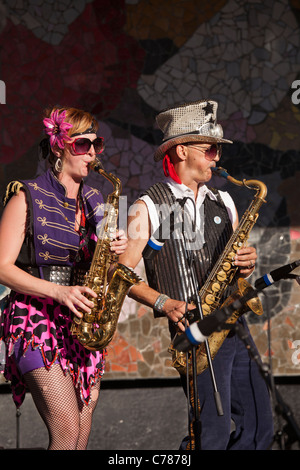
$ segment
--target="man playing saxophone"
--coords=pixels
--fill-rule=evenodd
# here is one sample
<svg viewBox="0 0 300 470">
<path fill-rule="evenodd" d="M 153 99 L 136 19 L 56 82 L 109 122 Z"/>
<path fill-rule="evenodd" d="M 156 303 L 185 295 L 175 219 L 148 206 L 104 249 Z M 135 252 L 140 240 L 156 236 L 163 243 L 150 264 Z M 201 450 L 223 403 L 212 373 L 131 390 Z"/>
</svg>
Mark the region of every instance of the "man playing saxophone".
<svg viewBox="0 0 300 470">
<path fill-rule="evenodd" d="M 153 308 L 155 316 L 164 316 L 168 317 L 171 339 L 178 332 L 183 331 L 189 323 L 189 311 L 193 309 L 194 293 L 191 272 L 195 273 L 200 290 L 221 255 L 233 232 L 238 226 L 238 216 L 234 203 L 228 193 L 214 190 L 207 186 L 212 176 L 212 169 L 221 160 L 221 143 L 232 143 L 224 139 L 221 125 L 217 123 L 217 103 L 209 99 L 174 107 L 162 112 L 157 117 L 157 123 L 163 133 L 163 142 L 155 152 L 154 161 L 163 161 L 163 168 L 166 179 L 150 187 L 131 208 L 128 221 L 128 248 L 120 258 L 120 262 L 134 269 L 143 256 L 149 285 L 142 283 L 130 289 L 130 297 Z M 217 413 L 212 382 L 209 367 L 196 377 L 201 414 L 201 450 L 248 450 L 269 449 L 273 438 L 272 412 L 267 387 L 244 345 L 234 332 L 230 331 L 213 360 L 213 368 L 222 403 L 223 415 Z M 255 248 L 244 245 L 235 251 L 232 263 L 237 269 L 236 277 L 246 278 L 252 274 L 257 257 Z M 153 258 L 145 256 L 148 241 L 157 230 L 168 211 L 162 215 L 167 206 L 175 213 L 175 221 L 161 247 L 156 248 Z M 182 450 L 190 445 L 188 435 L 181 443 Z M 186 380 L 181 372 L 182 384 L 186 392 Z M 175 223 L 179 214 L 181 223 Z M 238 321 L 245 323 L 243 316 Z"/>
</svg>

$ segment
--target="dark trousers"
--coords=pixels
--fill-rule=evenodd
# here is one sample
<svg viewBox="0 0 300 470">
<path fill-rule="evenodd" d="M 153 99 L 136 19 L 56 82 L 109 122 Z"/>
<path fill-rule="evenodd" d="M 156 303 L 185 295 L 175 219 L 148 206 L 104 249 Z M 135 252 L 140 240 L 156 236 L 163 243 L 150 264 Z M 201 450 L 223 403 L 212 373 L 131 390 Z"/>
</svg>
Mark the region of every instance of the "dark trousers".
<svg viewBox="0 0 300 470">
<path fill-rule="evenodd" d="M 197 382 L 201 411 L 200 415 L 201 429 L 201 449 L 206 450 L 266 450 L 271 448 L 273 437 L 273 422 L 272 411 L 268 388 L 254 360 L 250 358 L 248 351 L 243 343 L 235 333 L 225 340 L 213 361 L 214 371 L 224 413 L 223 417 L 218 415 L 216 408 L 210 371 L 207 369 L 197 377 Z M 188 437 L 182 441 L 181 448 L 185 449 Z M 181 379 L 185 390 L 186 378 Z M 235 430 L 231 431 L 233 422 Z"/>
</svg>

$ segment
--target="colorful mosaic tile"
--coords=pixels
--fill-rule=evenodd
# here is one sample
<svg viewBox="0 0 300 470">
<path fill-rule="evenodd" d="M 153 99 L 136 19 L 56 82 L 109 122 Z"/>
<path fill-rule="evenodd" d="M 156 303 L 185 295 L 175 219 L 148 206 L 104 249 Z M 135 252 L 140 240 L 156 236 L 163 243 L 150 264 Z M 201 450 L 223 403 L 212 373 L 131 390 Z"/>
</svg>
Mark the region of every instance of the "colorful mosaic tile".
<svg viewBox="0 0 300 470">
<path fill-rule="evenodd" d="M 137 42 L 120 31 L 124 17 L 116 7 L 111 7 L 105 2 L 106 8 L 101 8 L 101 2 L 95 2 L 86 6 L 82 14 L 72 22 L 59 45 L 52 46 L 39 39 L 26 27 L 21 24 L 14 25 L 8 17 L 6 24 L 0 35 L 1 47 L 0 55 L 1 67 L 1 79 L 7 84 L 7 106 L 2 107 L 0 122 L 2 149 L 0 158 L 3 165 L 21 157 L 24 151 L 35 144 L 41 133 L 41 120 L 43 109 L 52 104 L 65 104 L 88 108 L 100 117 L 106 116 L 119 102 L 124 90 L 135 86 L 142 68 L 144 53 Z M 17 128 L 19 139 L 11 139 Z M 104 27 L 98 26 L 104 21 Z"/>
<path fill-rule="evenodd" d="M 234 145 L 224 146 L 222 164 L 236 179 L 261 179 L 268 187 L 267 203 L 262 207 L 258 220 L 250 236 L 250 242 L 257 247 L 259 259 L 258 266 L 250 282 L 278 266 L 300 258 L 299 182 L 300 166 L 300 106 L 291 101 L 292 83 L 300 77 L 300 0 L 239 0 L 167 0 L 163 2 L 156 0 L 79 0 L 75 2 L 51 0 L 6 0 L 0 3 L 0 79 L 6 84 L 6 105 L 1 105 L 0 122 L 0 186 L 2 194 L 8 181 L 20 177 L 29 178 L 41 171 L 44 163 L 38 160 L 37 146 L 41 138 L 41 118 L 45 106 L 60 103 L 86 108 L 95 114 L 106 143 L 103 161 L 106 169 L 118 175 L 122 181 L 124 211 L 149 186 L 162 176 L 162 165 L 153 163 L 153 153 L 162 136 L 154 124 L 157 112 L 176 103 L 205 98 L 215 98 L 219 103 L 219 114 L 226 137 L 234 139 Z M 165 319 L 154 320 L 151 310 L 127 298 L 120 316 L 117 334 L 109 346 L 107 378 L 136 378 L 177 377 L 177 373 L 170 365 L 168 325 Z M 264 360 L 272 359 L 273 372 L 278 375 L 300 375 L 299 286 L 291 281 L 283 281 L 266 291 L 262 297 L 265 312 L 262 317 L 247 315 L 250 327 Z M 239 214 L 243 214 L 254 195 L 252 191 L 215 180 L 213 184 L 229 191 L 236 202 Z M 88 181 L 109 194 L 111 187 L 95 174 L 91 174 Z M 271 323 L 271 350 L 268 349 L 268 315 Z M 138 268 L 140 274 L 145 277 L 143 263 Z M 126 216 L 120 222 L 126 227 Z"/>
<path fill-rule="evenodd" d="M 156 70 L 154 75 L 142 75 L 138 83 L 138 91 L 145 101 L 157 110 L 168 107 L 172 103 L 197 100 L 203 97 L 216 98 L 220 104 L 220 117 L 222 121 L 230 120 L 232 115 L 241 112 L 241 118 L 246 120 L 248 126 L 254 126 L 262 122 L 270 112 L 274 110 L 288 92 L 292 82 L 300 71 L 299 50 L 300 38 L 296 20 L 287 0 L 272 2 L 242 1 L 229 0 L 219 11 L 206 22 L 201 24 L 175 55 L 165 62 Z"/>
</svg>

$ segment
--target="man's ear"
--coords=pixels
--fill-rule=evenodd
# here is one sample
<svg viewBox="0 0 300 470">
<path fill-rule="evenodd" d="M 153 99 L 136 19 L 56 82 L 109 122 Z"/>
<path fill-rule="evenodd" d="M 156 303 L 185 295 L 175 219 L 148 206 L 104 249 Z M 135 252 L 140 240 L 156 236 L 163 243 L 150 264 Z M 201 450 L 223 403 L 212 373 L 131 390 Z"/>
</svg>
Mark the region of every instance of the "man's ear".
<svg viewBox="0 0 300 470">
<path fill-rule="evenodd" d="M 173 147 L 176 153 L 177 158 L 181 161 L 182 161 L 186 160 L 187 156 L 187 147 L 183 144 L 179 144 L 174 147 Z"/>
</svg>

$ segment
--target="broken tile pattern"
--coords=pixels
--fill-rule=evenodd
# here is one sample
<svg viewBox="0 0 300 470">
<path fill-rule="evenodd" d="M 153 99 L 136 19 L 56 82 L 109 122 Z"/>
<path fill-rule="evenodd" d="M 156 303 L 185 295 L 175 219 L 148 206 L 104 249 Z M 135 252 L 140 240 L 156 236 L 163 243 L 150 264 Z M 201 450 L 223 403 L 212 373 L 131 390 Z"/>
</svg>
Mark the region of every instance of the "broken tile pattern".
<svg viewBox="0 0 300 470">
<path fill-rule="evenodd" d="M 3 3 L 5 17 L 12 21 L 14 25 L 22 25 L 38 38 L 45 42 L 54 46 L 59 44 L 68 32 L 69 25 L 73 23 L 75 19 L 79 17 L 84 10 L 86 5 L 93 0 L 80 0 L 75 2 L 70 0 L 59 1 L 55 0 L 36 0 L 32 1 L 18 0 L 6 0 Z"/>
<path fill-rule="evenodd" d="M 2 194 L 8 181 L 18 178 L 30 178 L 43 169 L 44 162 L 38 160 L 37 145 L 41 138 L 41 119 L 44 108 L 51 104 L 65 104 L 89 109 L 99 119 L 100 133 L 105 139 L 106 147 L 102 157 L 105 169 L 120 176 L 123 187 L 121 227 L 126 228 L 126 208 L 150 185 L 163 176 L 161 163 L 153 164 L 153 151 L 161 141 L 161 134 L 155 124 L 155 116 L 159 110 L 177 103 L 209 97 L 219 101 L 219 115 L 226 137 L 234 140 L 234 144 L 224 146 L 221 165 L 238 180 L 260 179 L 268 186 L 267 203 L 261 208 L 258 220 L 250 236 L 250 243 L 257 247 L 259 259 L 258 266 L 249 281 L 253 285 L 258 277 L 281 265 L 300 258 L 300 217 L 299 213 L 300 137 L 299 130 L 300 108 L 291 102 L 291 84 L 300 77 L 300 0 L 265 0 L 209 0 L 166 1 L 130 0 L 82 0 L 77 2 L 49 0 L 4 0 L 0 6 L 0 79 L 5 82 L 7 91 L 6 104 L 1 106 L 0 123 L 0 185 Z M 115 379 L 177 377 L 177 372 L 170 366 L 169 337 L 166 319 L 154 320 L 151 309 L 126 298 L 120 317 L 116 334 L 108 349 L 107 377 Z M 299 285 L 287 279 L 267 289 L 261 297 L 265 315 L 247 314 L 249 325 L 263 358 L 267 361 L 271 356 L 273 372 L 278 375 L 299 375 L 300 369 Z M 230 191 L 241 217 L 256 194 L 253 190 L 230 184 L 224 180 L 214 179 L 212 185 Z M 109 195 L 111 184 L 93 172 L 88 181 Z M 145 278 L 143 262 L 136 269 Z M 268 328 L 270 324 L 271 349 L 268 344 Z"/>
<path fill-rule="evenodd" d="M 144 74 L 138 81 L 138 91 L 145 101 L 157 110 L 167 107 L 172 103 L 197 100 L 203 97 L 215 98 L 219 102 L 220 120 L 230 121 L 232 116 L 242 122 L 239 138 L 247 142 L 251 134 L 247 136 L 247 129 L 262 122 L 270 112 L 274 111 L 286 94 L 300 70 L 299 33 L 295 16 L 289 5 L 288 0 L 259 2 L 254 0 L 250 2 L 246 1 L 229 0 L 220 10 L 207 21 L 201 24 L 176 53 L 155 70 L 154 74 Z M 226 134 L 230 138 L 230 133 Z"/>
</svg>

